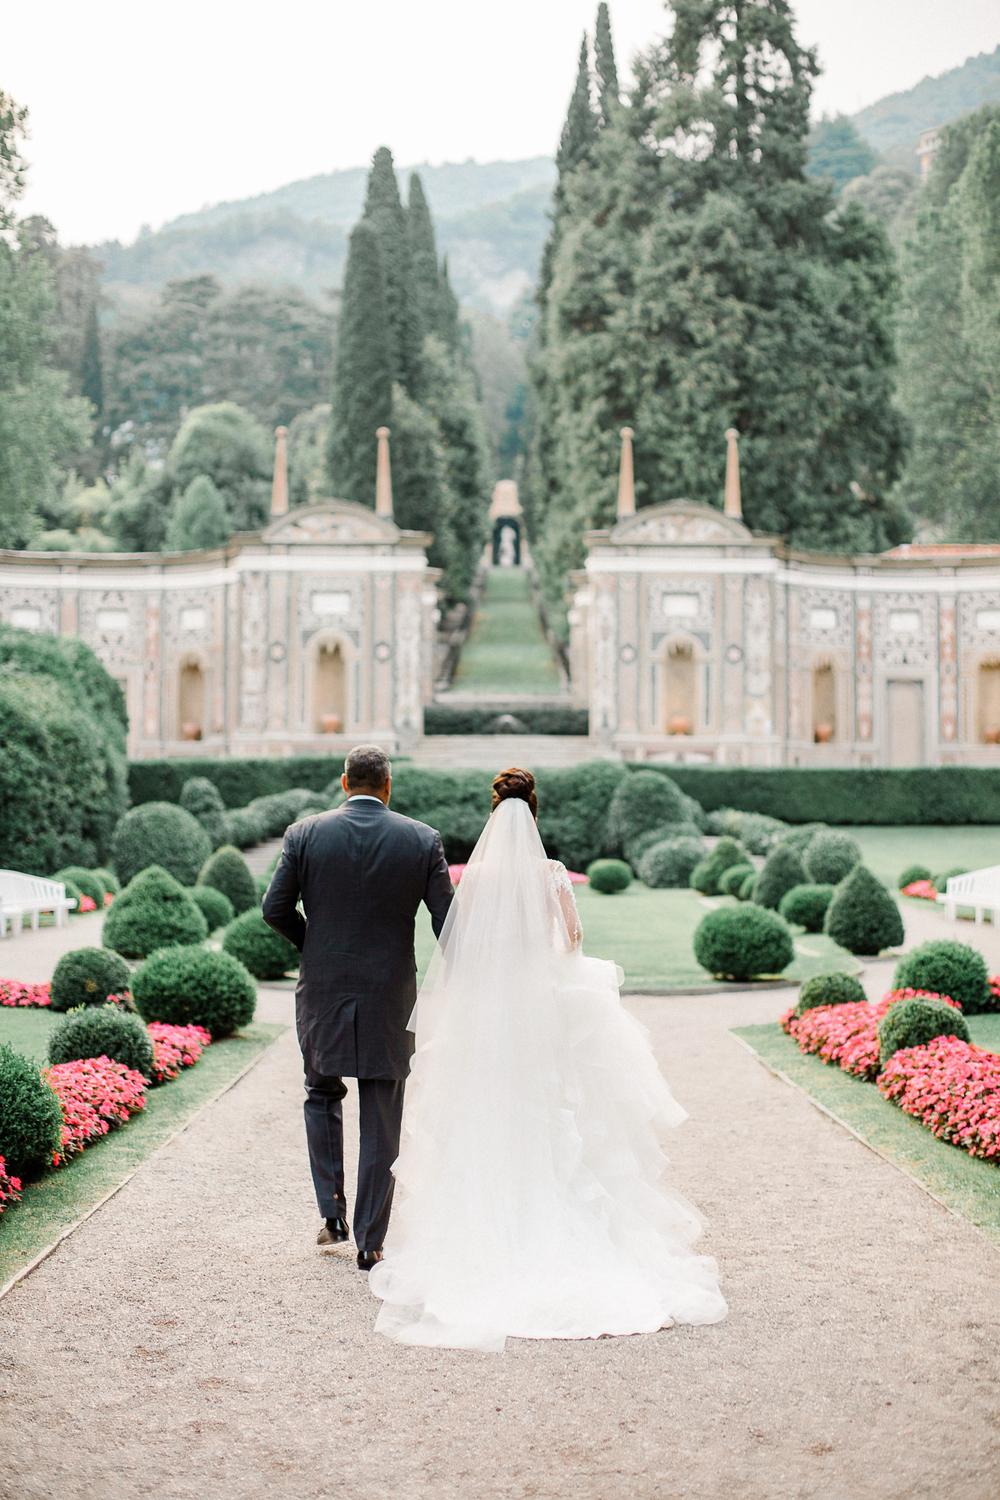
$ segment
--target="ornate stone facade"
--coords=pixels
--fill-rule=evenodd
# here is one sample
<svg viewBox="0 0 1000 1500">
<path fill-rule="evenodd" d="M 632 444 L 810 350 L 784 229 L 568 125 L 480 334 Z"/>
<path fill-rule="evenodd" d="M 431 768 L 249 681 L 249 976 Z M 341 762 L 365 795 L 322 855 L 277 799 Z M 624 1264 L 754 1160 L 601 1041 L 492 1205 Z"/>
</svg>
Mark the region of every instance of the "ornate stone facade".
<svg viewBox="0 0 1000 1500">
<path fill-rule="evenodd" d="M 633 511 L 627 494 L 613 529 L 589 534 L 586 568 L 575 576 L 570 613 L 574 701 L 590 707 L 594 752 L 720 763 L 830 765 L 992 764 L 1000 760 L 1000 547 L 907 547 L 879 556 L 848 558 L 795 552 L 772 538 L 754 536 L 738 518 L 738 487 L 728 513 L 680 500 Z"/>
<path fill-rule="evenodd" d="M 396 749 L 413 744 L 422 734 L 424 704 L 431 698 L 438 573 L 426 564 L 427 534 L 400 531 L 391 518 L 391 490 L 380 514 L 352 502 L 335 500 L 285 512 L 285 492 L 280 491 L 271 523 L 261 534 L 238 536 L 226 548 L 208 552 L 133 555 L 0 552 L 0 620 L 26 628 L 77 635 L 91 646 L 125 691 L 130 723 L 129 753 L 135 757 L 204 753 L 252 755 L 339 749 L 366 738 Z"/>
</svg>

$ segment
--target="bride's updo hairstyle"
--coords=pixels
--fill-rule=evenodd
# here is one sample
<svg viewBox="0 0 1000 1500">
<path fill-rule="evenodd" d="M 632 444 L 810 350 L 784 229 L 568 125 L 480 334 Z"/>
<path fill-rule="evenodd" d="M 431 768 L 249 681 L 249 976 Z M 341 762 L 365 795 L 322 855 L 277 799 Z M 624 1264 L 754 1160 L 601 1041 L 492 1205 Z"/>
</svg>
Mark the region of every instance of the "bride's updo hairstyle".
<svg viewBox="0 0 1000 1500">
<path fill-rule="evenodd" d="M 537 800 L 534 775 L 529 771 L 513 767 L 498 773 L 492 784 L 492 794 L 491 811 L 495 810 L 501 802 L 507 799 L 519 799 L 527 802 L 533 816 L 537 818 Z"/>
</svg>

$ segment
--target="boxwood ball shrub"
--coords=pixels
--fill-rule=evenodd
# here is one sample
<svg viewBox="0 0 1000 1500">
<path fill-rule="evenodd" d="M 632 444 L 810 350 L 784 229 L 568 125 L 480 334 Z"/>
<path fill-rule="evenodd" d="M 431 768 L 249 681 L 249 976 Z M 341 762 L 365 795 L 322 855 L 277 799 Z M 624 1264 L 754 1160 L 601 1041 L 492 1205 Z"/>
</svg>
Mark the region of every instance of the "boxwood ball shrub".
<svg viewBox="0 0 1000 1500">
<path fill-rule="evenodd" d="M 749 864 L 736 864 L 725 870 L 719 878 L 718 887 L 720 894 L 739 898 L 739 891 L 748 875 L 755 875 L 754 867 Z"/>
<path fill-rule="evenodd" d="M 794 949 L 791 933 L 785 921 L 773 911 L 753 904 L 736 907 L 725 907 L 708 913 L 699 924 L 694 937 L 694 953 L 699 964 L 714 976 L 736 980 L 749 980 L 762 976 L 779 974 L 794 958 Z"/>
<path fill-rule="evenodd" d="M 154 1055 L 152 1042 L 145 1023 L 138 1015 L 114 1005 L 103 1005 L 74 1012 L 62 1018 L 50 1034 L 48 1052 L 50 1064 L 58 1064 L 85 1058 L 105 1056 L 139 1072 L 148 1078 L 152 1075 Z"/>
<path fill-rule="evenodd" d="M 751 868 L 741 881 L 737 892 L 739 901 L 748 902 L 753 900 L 753 895 L 758 877 L 758 872 Z"/>
<path fill-rule="evenodd" d="M 116 895 L 120 888 L 120 883 L 115 875 L 108 869 L 101 867 L 93 871 L 94 876 L 99 879 L 106 894 Z"/>
<path fill-rule="evenodd" d="M 246 861 L 238 849 L 230 845 L 224 845 L 208 858 L 198 875 L 197 884 L 210 886 L 220 891 L 229 899 L 237 915 L 258 905 L 257 891 L 253 876 Z"/>
<path fill-rule="evenodd" d="M 855 954 L 873 956 L 902 942 L 904 935 L 903 921 L 894 897 L 866 866 L 859 863 L 837 887 L 824 919 L 823 931 L 842 947 Z M 920 985 L 943 993 L 938 986 Z"/>
<path fill-rule="evenodd" d="M 6 1044 L 0 1046 L 0 1156 L 4 1156 L 7 1171 L 14 1176 L 34 1176 L 49 1164 L 52 1154 L 61 1146 L 63 1121 L 61 1106 L 54 1092 L 42 1078 L 35 1062 Z"/>
<path fill-rule="evenodd" d="M 621 780 L 613 795 L 608 813 L 609 840 L 614 848 L 621 850 L 640 833 L 663 825 L 689 821 L 690 802 L 670 778 L 652 770 L 640 770 L 628 774 Z"/>
<path fill-rule="evenodd" d="M 861 860 L 861 848 L 849 834 L 833 829 L 817 831 L 804 852 L 804 865 L 810 881 L 816 884 L 837 885 Z"/>
<path fill-rule="evenodd" d="M 884 1067 L 894 1053 L 903 1048 L 923 1045 L 939 1036 L 954 1036 L 965 1042 L 970 1042 L 969 1030 L 961 1013 L 943 1001 L 912 998 L 892 1004 L 879 1023 L 878 1032 L 880 1067 Z"/>
<path fill-rule="evenodd" d="M 759 905 L 776 910 L 785 894 L 796 886 L 807 884 L 807 876 L 802 860 L 796 851 L 785 842 L 776 846 L 766 858 L 756 885 L 753 899 Z"/>
<path fill-rule="evenodd" d="M 908 885 L 918 881 L 930 881 L 932 877 L 930 868 L 924 864 L 914 863 L 907 866 L 901 871 L 897 881 L 897 888 L 901 890 Z"/>
<path fill-rule="evenodd" d="M 591 888 L 602 894 L 615 894 L 627 889 L 632 882 L 632 872 L 630 866 L 623 860 L 607 858 L 594 861 L 588 867 L 586 872 Z"/>
<path fill-rule="evenodd" d="M 138 874 L 116 899 L 106 916 L 102 932 L 102 943 L 128 959 L 144 958 L 155 950 L 171 944 L 181 945 L 202 942 L 209 935 L 206 920 L 186 889 L 164 869 L 154 866 Z"/>
<path fill-rule="evenodd" d="M 704 857 L 707 852 L 707 846 L 698 825 L 692 822 L 683 822 L 675 824 L 666 824 L 647 830 L 628 842 L 623 852 L 626 859 L 637 873 L 644 854 L 655 844 L 679 838 L 693 839 L 697 842 L 700 850 L 699 858 Z"/>
<path fill-rule="evenodd" d="M 93 900 L 98 909 L 103 906 L 104 896 L 104 886 L 97 873 L 80 866 L 65 866 L 51 878 L 64 883 L 71 882 L 79 892 Z"/>
<path fill-rule="evenodd" d="M 196 776 L 186 780 L 182 789 L 179 805 L 197 819 L 210 839 L 212 847 L 216 848 L 227 842 L 225 807 L 221 794 L 213 783 L 205 777 Z"/>
<path fill-rule="evenodd" d="M 812 976 L 802 983 L 794 1013 L 800 1016 L 808 1009 L 830 1005 L 865 1002 L 868 998 L 858 977 L 839 971 Z"/>
<path fill-rule="evenodd" d="M 205 918 L 209 934 L 229 925 L 235 917 L 235 911 L 229 898 L 221 891 L 210 885 L 197 884 L 189 890 L 190 896 Z"/>
<path fill-rule="evenodd" d="M 781 898 L 778 908 L 780 914 L 790 923 L 801 926 L 808 932 L 822 932 L 827 909 L 834 895 L 835 887 L 831 884 L 804 884 L 793 887 Z"/>
<path fill-rule="evenodd" d="M 132 983 L 133 998 L 140 1014 L 147 1022 L 161 1021 L 173 1024 L 196 1024 L 204 1026 L 215 1039 L 229 1035 L 252 1020 L 256 1002 L 256 984 L 245 966 L 230 954 L 195 945 L 164 949 L 151 955 L 135 972 Z"/>
<path fill-rule="evenodd" d="M 714 895 L 718 893 L 719 887 L 718 883 L 724 871 L 735 865 L 748 863 L 746 852 L 740 844 L 731 838 L 725 837 L 719 839 L 714 848 L 693 870 L 690 879 L 691 886 L 704 894 Z"/>
<path fill-rule="evenodd" d="M 110 995 L 118 995 L 128 991 L 130 983 L 130 969 L 117 953 L 106 948 L 86 947 L 65 953 L 57 962 L 51 981 L 51 1010 L 66 1011 L 82 1005 L 103 1005 Z"/>
<path fill-rule="evenodd" d="M 654 888 L 689 888 L 692 872 L 704 856 L 704 842 L 700 837 L 682 836 L 662 839 L 646 849 L 638 865 L 639 878 L 648 886 Z"/>
<path fill-rule="evenodd" d="M 894 972 L 893 988 L 914 988 L 948 996 L 957 1002 L 967 1015 L 997 1008 L 991 992 L 987 965 L 981 953 L 969 945 L 950 938 L 926 942 L 901 959 Z"/>
<path fill-rule="evenodd" d="M 126 884 L 146 868 L 155 865 L 167 871 L 184 885 L 193 885 L 201 868 L 211 853 L 211 844 L 208 836 L 196 818 L 182 808 L 168 803 L 153 802 L 140 805 L 126 814 L 116 829 L 112 845 L 112 862 L 119 879 Z"/>
<path fill-rule="evenodd" d="M 234 918 L 226 928 L 223 940 L 223 949 L 241 962 L 252 975 L 261 980 L 281 979 L 288 971 L 299 968 L 300 955 L 295 946 L 266 923 L 258 910 L 251 909 Z"/>
<path fill-rule="evenodd" d="M 267 835 L 264 823 L 260 816 L 248 807 L 225 812 L 225 842 L 240 849 L 248 848 L 263 841 Z"/>
</svg>

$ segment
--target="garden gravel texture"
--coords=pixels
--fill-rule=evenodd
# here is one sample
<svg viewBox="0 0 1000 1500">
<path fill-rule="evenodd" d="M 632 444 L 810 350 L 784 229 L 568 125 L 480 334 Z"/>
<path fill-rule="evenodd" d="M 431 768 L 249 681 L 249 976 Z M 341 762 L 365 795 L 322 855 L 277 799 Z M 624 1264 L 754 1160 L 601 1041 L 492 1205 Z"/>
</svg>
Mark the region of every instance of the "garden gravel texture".
<svg viewBox="0 0 1000 1500">
<path fill-rule="evenodd" d="M 629 1006 L 650 1027 L 663 1068 L 692 1117 L 670 1139 L 674 1181 L 709 1217 L 704 1248 L 719 1257 L 731 1317 L 718 1327 L 582 1342 L 509 1342 L 505 1355 L 404 1349 L 373 1335 L 376 1305 L 350 1258 L 320 1254 L 303 1140 L 299 1056 L 291 1029 L 235 1088 L 208 1108 L 0 1304 L 0 1407 L 4 1444 L 2 1500 L 202 1500 L 212 1496 L 313 1500 L 339 1495 L 422 1497 L 664 1497 L 697 1500 L 865 1500 L 869 1497 L 993 1500 L 1000 1470 L 998 1257 L 988 1242 L 767 1071 L 729 1033 L 729 1026 L 776 1019 L 788 995 L 757 993 L 632 999 Z M 289 1020 L 293 1000 L 287 992 L 263 992 L 259 1020 Z M 353 1093 L 348 1099 L 348 1139 L 357 1132 Z"/>
</svg>

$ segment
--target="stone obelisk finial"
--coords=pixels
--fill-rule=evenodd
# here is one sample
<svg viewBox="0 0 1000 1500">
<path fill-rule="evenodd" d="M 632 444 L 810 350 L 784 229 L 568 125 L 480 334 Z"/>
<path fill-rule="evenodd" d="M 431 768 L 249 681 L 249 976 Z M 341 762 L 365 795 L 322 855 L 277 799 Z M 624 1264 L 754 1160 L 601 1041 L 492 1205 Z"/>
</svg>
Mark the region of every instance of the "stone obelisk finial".
<svg viewBox="0 0 1000 1500">
<path fill-rule="evenodd" d="M 621 519 L 634 515 L 636 510 L 635 499 L 633 456 L 633 429 L 627 426 L 620 429 L 621 447 L 617 503 L 617 518 Z"/>
<path fill-rule="evenodd" d="M 287 441 L 288 429 L 284 426 L 278 426 L 275 430 L 275 447 L 271 502 L 271 516 L 278 516 L 286 514 L 289 508 L 287 452 Z"/>
<path fill-rule="evenodd" d="M 386 426 L 381 426 L 376 430 L 377 449 L 375 500 L 375 513 L 391 518 L 393 514 L 393 505 L 389 443 L 390 429 Z"/>
<path fill-rule="evenodd" d="M 738 447 L 739 431 L 732 427 L 726 430 L 727 449 L 724 498 L 724 514 L 742 520 L 741 485 Z"/>
</svg>

